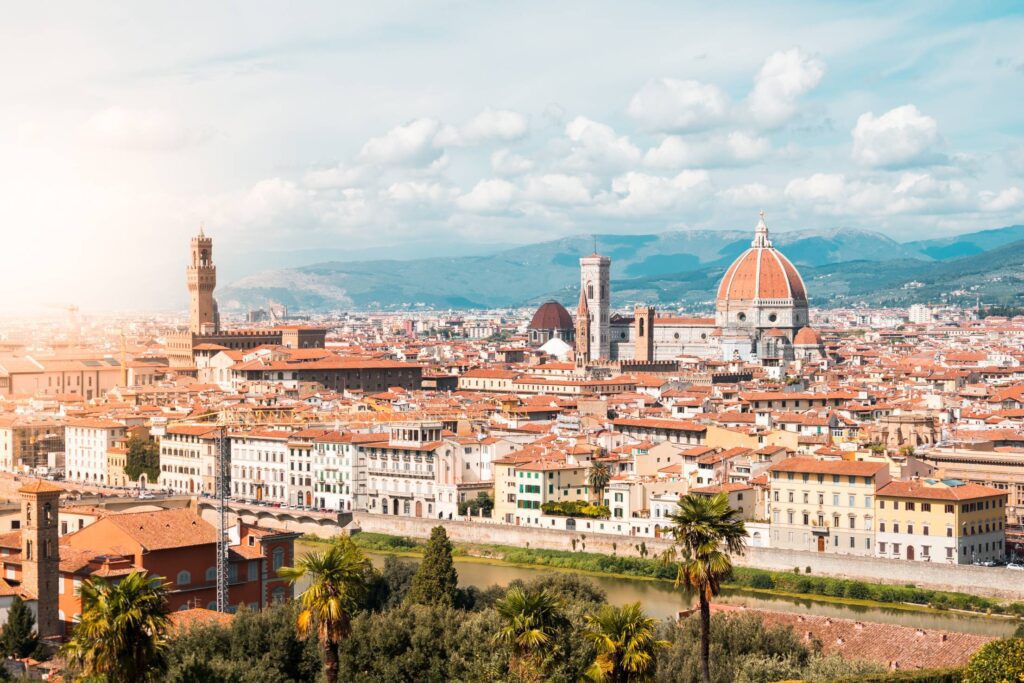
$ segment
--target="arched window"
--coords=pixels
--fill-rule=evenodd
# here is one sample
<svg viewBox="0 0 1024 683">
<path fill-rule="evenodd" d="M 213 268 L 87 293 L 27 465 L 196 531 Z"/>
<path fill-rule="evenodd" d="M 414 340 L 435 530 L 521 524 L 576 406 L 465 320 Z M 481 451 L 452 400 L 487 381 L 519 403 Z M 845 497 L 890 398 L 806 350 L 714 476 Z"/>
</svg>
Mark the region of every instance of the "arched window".
<svg viewBox="0 0 1024 683">
<path fill-rule="evenodd" d="M 639 336 L 642 337 L 645 335 L 645 321 L 642 317 L 639 320 Z"/>
<path fill-rule="evenodd" d="M 43 521 L 45 525 L 49 525 L 53 523 L 52 516 L 52 503 L 45 503 L 43 507 Z"/>
<path fill-rule="evenodd" d="M 30 522 L 32 519 L 32 506 L 29 502 L 29 504 L 26 504 L 26 521 Z"/>
<path fill-rule="evenodd" d="M 273 603 L 281 603 L 285 601 L 285 589 L 282 585 L 273 589 L 271 599 Z"/>
<path fill-rule="evenodd" d="M 594 298 L 594 288 L 592 283 L 588 282 L 587 287 L 587 298 L 592 299 Z"/>
<path fill-rule="evenodd" d="M 273 550 L 272 557 L 272 567 L 275 572 L 281 568 L 284 564 L 284 557 L 285 553 L 283 548 L 278 547 Z"/>
<path fill-rule="evenodd" d="M 191 584 L 191 576 L 190 572 L 186 570 L 182 570 L 177 574 L 176 581 L 177 585 L 186 585 Z"/>
<path fill-rule="evenodd" d="M 206 569 L 205 576 L 207 582 L 212 582 L 216 581 L 216 575 L 217 571 L 215 566 L 212 566 Z"/>
</svg>

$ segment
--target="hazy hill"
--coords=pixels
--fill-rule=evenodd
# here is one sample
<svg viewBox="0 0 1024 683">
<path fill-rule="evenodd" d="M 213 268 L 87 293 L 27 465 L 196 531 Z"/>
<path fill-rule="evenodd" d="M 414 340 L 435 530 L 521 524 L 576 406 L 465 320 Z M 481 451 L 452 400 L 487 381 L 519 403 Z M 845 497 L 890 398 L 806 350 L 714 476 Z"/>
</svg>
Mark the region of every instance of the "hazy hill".
<svg viewBox="0 0 1024 683">
<path fill-rule="evenodd" d="M 269 299 L 286 304 L 293 310 L 323 310 L 376 307 L 393 308 L 418 305 L 458 308 L 519 306 L 554 297 L 571 306 L 578 295 L 578 258 L 594 250 L 593 237 L 583 235 L 507 249 L 488 255 L 406 260 L 336 261 L 262 272 L 234 282 L 216 293 L 225 309 L 262 306 Z M 1016 274 L 1024 263 L 1024 244 L 1010 238 L 1024 239 L 1024 225 L 942 239 L 900 244 L 881 234 L 860 230 L 797 231 L 773 234 L 772 239 L 801 270 L 815 305 L 839 305 L 858 302 L 903 304 L 918 301 L 937 301 L 944 294 L 963 289 L 957 296 L 964 301 L 980 296 L 987 301 L 1006 301 L 1018 292 L 1020 281 Z M 663 305 L 712 303 L 717 283 L 728 264 L 750 244 L 750 231 L 680 231 L 649 235 L 598 235 L 597 250 L 612 257 L 613 297 L 617 306 L 645 300 Z"/>
</svg>

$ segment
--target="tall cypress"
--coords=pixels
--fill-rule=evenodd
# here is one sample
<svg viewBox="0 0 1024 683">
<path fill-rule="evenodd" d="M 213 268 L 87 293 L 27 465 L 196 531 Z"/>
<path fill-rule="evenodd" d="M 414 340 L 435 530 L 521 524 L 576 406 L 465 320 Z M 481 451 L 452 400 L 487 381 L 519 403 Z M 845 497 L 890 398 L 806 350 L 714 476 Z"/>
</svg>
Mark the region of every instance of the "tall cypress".
<svg viewBox="0 0 1024 683">
<path fill-rule="evenodd" d="M 8 657 L 22 658 L 27 657 L 34 653 L 38 645 L 38 636 L 35 630 L 35 618 L 28 606 L 19 597 L 15 595 L 8 613 L 8 619 L 0 631 L 0 653 Z"/>
<path fill-rule="evenodd" d="M 423 559 L 417 570 L 406 598 L 407 602 L 415 604 L 454 606 L 457 595 L 457 575 L 452 556 L 452 545 L 443 526 L 437 526 L 432 529 L 431 536 L 426 546 Z"/>
</svg>

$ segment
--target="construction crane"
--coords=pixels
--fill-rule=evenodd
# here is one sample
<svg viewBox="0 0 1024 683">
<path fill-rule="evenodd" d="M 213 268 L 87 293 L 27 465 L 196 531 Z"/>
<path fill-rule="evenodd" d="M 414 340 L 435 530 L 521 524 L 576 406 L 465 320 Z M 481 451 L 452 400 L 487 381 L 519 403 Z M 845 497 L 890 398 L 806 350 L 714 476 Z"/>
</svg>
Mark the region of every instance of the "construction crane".
<svg viewBox="0 0 1024 683">
<path fill-rule="evenodd" d="M 228 552 L 229 546 L 227 514 L 229 492 L 230 442 L 228 432 L 229 428 L 243 429 L 255 426 L 259 421 L 252 411 L 245 411 L 225 409 L 166 421 L 165 426 L 187 423 L 209 424 L 206 420 L 215 419 L 212 425 L 218 429 L 215 439 L 216 465 L 215 472 L 214 495 L 217 501 L 216 584 L 216 608 L 218 612 L 226 612 L 229 605 L 229 569 Z M 292 426 L 307 424 L 301 421 L 293 420 L 281 420 L 280 424 Z"/>
<path fill-rule="evenodd" d="M 227 505 L 229 482 L 230 452 L 230 441 L 227 430 L 231 427 L 243 428 L 249 426 L 249 420 L 245 413 L 238 411 L 222 410 L 166 421 L 167 426 L 185 423 L 203 423 L 210 418 L 216 419 L 213 425 L 218 429 L 215 439 L 215 453 L 216 461 L 215 472 L 214 495 L 217 501 L 216 580 L 216 611 L 226 612 L 229 605 L 228 583 L 229 579 Z"/>
</svg>

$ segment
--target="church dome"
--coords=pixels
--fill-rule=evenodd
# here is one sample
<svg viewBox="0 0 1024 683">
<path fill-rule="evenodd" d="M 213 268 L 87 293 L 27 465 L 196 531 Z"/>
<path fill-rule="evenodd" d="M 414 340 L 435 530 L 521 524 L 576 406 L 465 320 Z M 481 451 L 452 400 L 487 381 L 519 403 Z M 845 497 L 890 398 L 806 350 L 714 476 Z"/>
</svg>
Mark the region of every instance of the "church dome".
<svg viewBox="0 0 1024 683">
<path fill-rule="evenodd" d="M 805 326 L 799 330 L 795 337 L 794 342 L 795 345 L 806 346 L 819 346 L 823 343 L 820 334 L 815 330 L 809 326 Z"/>
<path fill-rule="evenodd" d="M 574 326 L 572 318 L 564 306 L 557 302 L 552 300 L 545 303 L 540 306 L 534 315 L 529 325 L 529 329 L 534 330 L 573 330 Z"/>
<path fill-rule="evenodd" d="M 807 297 L 803 281 L 798 271 L 788 259 L 774 247 L 768 237 L 768 230 L 762 212 L 751 247 L 742 253 L 727 270 L 721 282 L 717 297 L 719 301 L 786 300 L 797 302 L 806 303 Z"/>
</svg>

